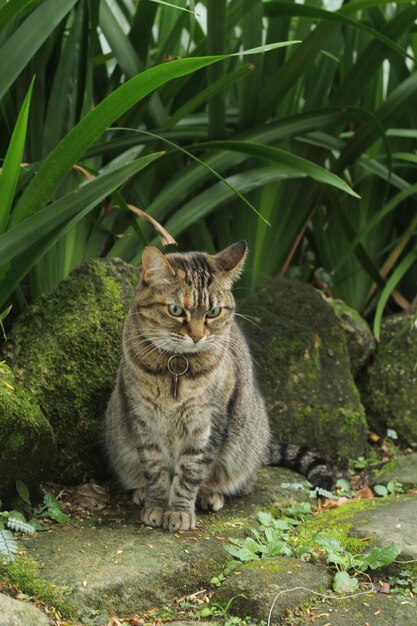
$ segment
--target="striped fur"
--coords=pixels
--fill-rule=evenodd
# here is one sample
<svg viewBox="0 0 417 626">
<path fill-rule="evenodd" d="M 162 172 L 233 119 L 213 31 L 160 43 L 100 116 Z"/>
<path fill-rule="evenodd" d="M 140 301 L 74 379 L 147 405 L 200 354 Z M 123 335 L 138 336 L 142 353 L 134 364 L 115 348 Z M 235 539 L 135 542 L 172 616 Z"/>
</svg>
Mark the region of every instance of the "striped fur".
<svg viewBox="0 0 417 626">
<path fill-rule="evenodd" d="M 105 426 L 106 446 L 111 466 L 123 487 L 133 491 L 133 500 L 142 506 L 142 519 L 146 524 L 164 527 L 172 531 L 187 530 L 195 525 L 195 504 L 205 510 L 219 510 L 223 505 L 225 496 L 246 492 L 253 483 L 257 468 L 264 464 L 279 464 L 302 470 L 313 484 L 328 487 L 332 476 L 324 463 L 313 453 L 298 446 L 273 442 L 262 397 L 257 387 L 249 350 L 234 317 L 235 303 L 230 289 L 241 271 L 246 253 L 246 242 L 239 242 L 215 256 L 199 253 L 163 255 L 157 248 L 146 248 L 143 255 L 142 280 L 124 327 L 123 350 L 115 387 L 108 406 Z M 187 373 L 178 379 L 177 398 L 173 392 L 174 377 L 168 370 L 168 359 L 174 354 L 185 354 L 189 365 Z M 178 359 L 176 368 L 185 362 Z"/>
</svg>

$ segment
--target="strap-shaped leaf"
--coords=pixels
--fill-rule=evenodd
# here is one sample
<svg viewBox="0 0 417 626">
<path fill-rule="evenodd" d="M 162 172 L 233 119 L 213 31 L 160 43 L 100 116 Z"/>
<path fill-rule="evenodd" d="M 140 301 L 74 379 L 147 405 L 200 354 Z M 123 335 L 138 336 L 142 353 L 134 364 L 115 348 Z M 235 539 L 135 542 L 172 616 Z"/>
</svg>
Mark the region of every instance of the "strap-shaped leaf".
<svg viewBox="0 0 417 626">
<path fill-rule="evenodd" d="M 245 153 L 286 167 L 292 169 L 302 175 L 309 176 L 318 182 L 335 187 L 354 197 L 359 198 L 360 196 L 355 192 L 351 188 L 346 182 L 336 175 L 331 172 L 312 162 L 299 156 L 274 147 L 240 141 L 217 141 L 213 142 L 201 143 L 197 149 L 211 149 L 217 150 L 221 149 Z"/>
<path fill-rule="evenodd" d="M 26 135 L 28 116 L 31 97 L 34 81 L 32 81 L 20 111 L 11 139 L 2 169 L 0 173 L 0 234 L 5 231 L 15 193 L 20 170 Z"/>
<path fill-rule="evenodd" d="M 12 22 L 17 18 L 26 12 L 34 8 L 38 4 L 43 0 L 9 0 L 5 5 L 0 8 L 0 33 Z"/>
<path fill-rule="evenodd" d="M 159 87 L 173 79 L 190 74 L 211 64 L 226 59 L 229 55 L 219 55 L 199 58 L 189 58 L 176 60 L 153 67 L 136 76 L 125 83 L 107 97 L 85 116 L 81 120 L 50 153 L 43 161 L 37 174 L 25 190 L 11 217 L 11 226 L 15 225 L 44 206 L 70 170 L 73 165 L 79 161 L 86 151 L 104 132 L 107 128 L 134 105 Z M 271 44 L 252 50 L 246 51 L 242 54 L 254 54 L 289 45 L 296 42 L 282 42 L 275 44 Z"/>
<path fill-rule="evenodd" d="M 0 80 L 0 100 L 32 58 L 36 52 L 47 39 L 54 29 L 65 17 L 78 0 L 44 0 L 40 6 L 36 8 L 7 40 L 0 50 L 0 65 L 1 69 Z"/>
<path fill-rule="evenodd" d="M 163 153 L 153 153 L 102 176 L 58 200 L 25 220 L 20 224 L 0 236 L 0 263 L 3 267 L 4 278 L 0 283 L 0 308 L 7 300 L 19 283 L 39 260 L 58 240 L 84 217 L 103 199 L 132 176 Z"/>
</svg>

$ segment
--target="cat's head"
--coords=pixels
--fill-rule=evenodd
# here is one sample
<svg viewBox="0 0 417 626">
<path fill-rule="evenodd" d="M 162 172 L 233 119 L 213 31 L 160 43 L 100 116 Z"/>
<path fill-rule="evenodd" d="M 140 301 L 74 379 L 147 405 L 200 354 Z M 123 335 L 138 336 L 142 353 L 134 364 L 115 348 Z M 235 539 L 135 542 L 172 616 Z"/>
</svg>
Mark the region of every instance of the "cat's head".
<svg viewBox="0 0 417 626">
<path fill-rule="evenodd" d="M 140 332 L 161 351 L 181 353 L 192 353 L 217 349 L 228 334 L 234 315 L 235 303 L 231 290 L 233 283 L 238 277 L 242 269 L 247 250 L 246 242 L 242 241 L 232 245 L 216 255 L 197 252 L 164 254 L 154 246 L 145 248 L 142 259 L 142 275 L 141 284 L 135 303 L 135 313 Z"/>
</svg>

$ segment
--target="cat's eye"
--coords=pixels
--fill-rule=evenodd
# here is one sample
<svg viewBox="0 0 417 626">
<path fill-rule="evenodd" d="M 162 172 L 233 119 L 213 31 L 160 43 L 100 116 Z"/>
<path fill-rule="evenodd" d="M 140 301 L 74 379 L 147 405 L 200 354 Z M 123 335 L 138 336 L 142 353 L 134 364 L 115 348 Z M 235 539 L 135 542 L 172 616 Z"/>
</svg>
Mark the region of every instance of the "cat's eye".
<svg viewBox="0 0 417 626">
<path fill-rule="evenodd" d="M 178 305 L 174 304 L 169 304 L 168 307 L 168 311 L 172 316 L 177 317 L 185 316 L 185 312 L 183 308 Z"/>
<path fill-rule="evenodd" d="M 211 309 L 206 313 L 206 317 L 209 318 L 215 318 L 219 316 L 221 311 L 221 308 L 219 307 L 214 307 Z"/>
</svg>

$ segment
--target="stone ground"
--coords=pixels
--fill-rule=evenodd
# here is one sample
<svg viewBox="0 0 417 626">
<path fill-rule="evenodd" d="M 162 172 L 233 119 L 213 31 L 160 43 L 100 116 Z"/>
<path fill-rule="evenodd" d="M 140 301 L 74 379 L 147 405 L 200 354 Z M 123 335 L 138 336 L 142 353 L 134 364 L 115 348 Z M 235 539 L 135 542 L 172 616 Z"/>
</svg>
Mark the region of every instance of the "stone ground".
<svg viewBox="0 0 417 626">
<path fill-rule="evenodd" d="M 221 573 L 230 557 L 223 548 L 228 539 L 243 537 L 248 528 L 256 525 L 257 512 L 268 510 L 280 511 L 290 504 L 308 499 L 308 489 L 305 482 L 295 473 L 279 468 L 266 468 L 261 471 L 252 494 L 227 503 L 224 510 L 216 514 L 200 514 L 196 530 L 174 534 L 141 526 L 138 522 L 138 509 L 124 498 L 116 497 L 108 508 L 98 514 L 74 515 L 67 526 L 54 526 L 48 531 L 25 538 L 26 560 L 30 557 L 39 565 L 39 572 L 32 574 L 33 582 L 24 570 L 25 560 L 10 568 L 9 575 L 28 595 L 38 595 L 40 589 L 54 590 L 57 607 L 76 618 L 71 624 L 88 622 L 95 615 L 95 626 L 106 625 L 110 613 L 122 616 L 139 614 L 157 608 L 155 615 L 168 605 L 173 605 L 178 598 L 213 588 L 209 580 Z M 234 597 L 229 614 L 243 618 L 250 616 L 253 621 L 267 621 L 272 605 L 271 624 L 309 624 L 335 626 L 417 624 L 417 597 L 372 594 L 370 585 L 361 588 L 367 594 L 341 600 L 330 593 L 332 572 L 325 565 L 315 565 L 290 557 L 279 557 L 269 560 L 261 560 L 238 566 L 213 593 L 212 602 L 224 607 Z M 323 530 L 360 544 L 362 551 L 372 545 L 382 546 L 396 543 L 402 547 L 401 560 L 417 560 L 417 494 L 404 495 L 350 503 L 338 509 L 327 511 L 302 525 L 304 535 Z M 44 615 L 38 610 L 38 621 L 13 621 L 11 606 L 34 608 L 0 595 L 0 626 L 45 626 Z M 2 610 L 2 601 L 9 601 L 9 608 Z M 315 593 L 333 596 L 324 599 Z M 224 623 L 224 618 L 214 617 Z"/>
</svg>

